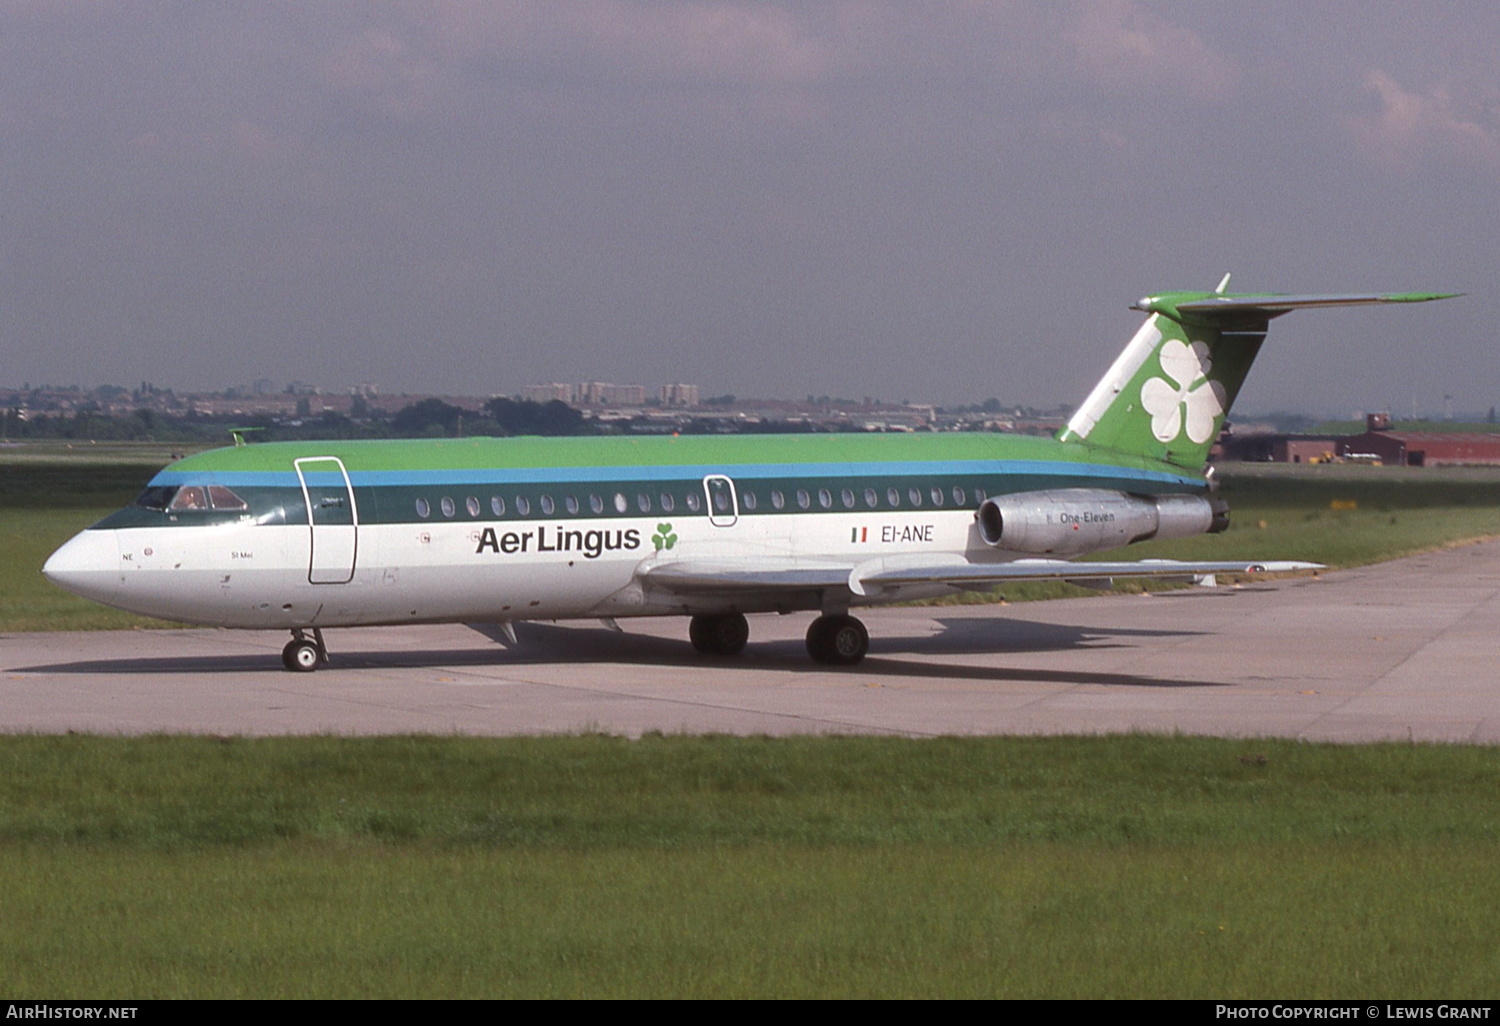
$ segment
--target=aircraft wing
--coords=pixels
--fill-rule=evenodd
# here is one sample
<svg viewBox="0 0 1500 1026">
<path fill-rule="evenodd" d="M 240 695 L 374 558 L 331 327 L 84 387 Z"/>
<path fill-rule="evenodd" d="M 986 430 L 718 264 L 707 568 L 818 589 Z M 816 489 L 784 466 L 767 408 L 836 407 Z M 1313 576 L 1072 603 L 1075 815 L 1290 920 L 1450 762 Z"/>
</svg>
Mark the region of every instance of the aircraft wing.
<svg viewBox="0 0 1500 1026">
<path fill-rule="evenodd" d="M 1138 561 L 1078 562 L 1050 559 L 1025 559 L 1002 563 L 934 562 L 925 564 L 881 559 L 858 565 L 809 565 L 793 562 L 666 563 L 644 569 L 641 576 L 654 585 L 679 594 L 734 594 L 818 590 L 843 586 L 857 596 L 908 585 L 938 583 L 964 588 L 1031 580 L 1104 581 L 1120 578 L 1190 579 L 1219 573 L 1250 574 L 1278 573 L 1324 569 L 1322 564 L 1297 561 L 1183 561 L 1152 559 Z"/>
</svg>

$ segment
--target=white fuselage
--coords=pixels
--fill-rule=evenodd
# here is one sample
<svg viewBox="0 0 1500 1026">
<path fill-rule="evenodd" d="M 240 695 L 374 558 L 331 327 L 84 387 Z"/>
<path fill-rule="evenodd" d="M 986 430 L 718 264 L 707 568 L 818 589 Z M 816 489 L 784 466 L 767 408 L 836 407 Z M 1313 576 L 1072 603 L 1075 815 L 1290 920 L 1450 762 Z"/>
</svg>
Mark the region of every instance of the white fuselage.
<svg viewBox="0 0 1500 1026">
<path fill-rule="evenodd" d="M 849 512 L 740 518 L 721 526 L 704 517 L 576 518 L 494 523 L 465 518 L 461 507 L 452 518 L 416 523 L 346 526 L 337 534 L 313 525 L 222 524 L 206 526 L 133 527 L 85 531 L 57 551 L 44 568 L 49 577 L 78 594 L 134 612 L 190 623 L 242 628 L 332 627 L 368 624 L 616 617 L 728 611 L 753 612 L 788 607 L 813 608 L 815 599 L 688 598 L 651 588 L 638 571 L 670 561 L 754 566 L 768 559 L 811 567 L 907 557 L 999 561 L 1012 557 L 980 542 L 972 509 Z M 951 590 L 940 585 L 906 588 L 878 600 L 919 597 Z M 658 529 L 670 523 L 670 548 Z"/>
</svg>

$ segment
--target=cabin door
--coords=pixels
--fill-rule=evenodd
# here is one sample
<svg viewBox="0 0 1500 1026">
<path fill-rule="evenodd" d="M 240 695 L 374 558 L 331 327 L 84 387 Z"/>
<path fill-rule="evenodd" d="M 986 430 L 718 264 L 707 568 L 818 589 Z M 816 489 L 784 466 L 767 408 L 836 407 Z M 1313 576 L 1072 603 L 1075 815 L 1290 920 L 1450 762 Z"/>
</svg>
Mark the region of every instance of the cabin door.
<svg viewBox="0 0 1500 1026">
<path fill-rule="evenodd" d="M 310 544 L 309 581 L 314 584 L 347 584 L 353 578 L 357 551 L 358 515 L 351 483 L 343 463 L 336 457 L 314 457 L 294 460 L 306 504 L 311 539 Z"/>
<path fill-rule="evenodd" d="M 704 478 L 707 507 L 711 523 L 717 527 L 731 527 L 737 522 L 737 497 L 733 481 L 728 476 L 718 475 L 711 475 Z"/>
</svg>

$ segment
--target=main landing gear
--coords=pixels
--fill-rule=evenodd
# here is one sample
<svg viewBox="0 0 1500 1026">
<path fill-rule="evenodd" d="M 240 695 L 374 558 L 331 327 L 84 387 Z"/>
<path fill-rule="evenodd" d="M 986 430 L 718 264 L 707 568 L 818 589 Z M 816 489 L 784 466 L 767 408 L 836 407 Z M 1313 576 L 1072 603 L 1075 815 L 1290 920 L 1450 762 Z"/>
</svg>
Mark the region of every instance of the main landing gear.
<svg viewBox="0 0 1500 1026">
<path fill-rule="evenodd" d="M 732 613 L 717 615 L 699 615 L 692 617 L 689 627 L 689 637 L 694 648 L 701 654 L 712 657 L 727 657 L 736 655 L 742 651 L 748 640 L 749 630 L 747 620 L 742 614 Z"/>
<path fill-rule="evenodd" d="M 809 655 L 816 661 L 827 665 L 846 666 L 857 664 L 866 656 L 869 644 L 868 632 L 860 620 L 846 614 L 820 616 L 814 620 L 807 633 L 806 643 Z M 748 623 L 742 614 L 695 615 L 690 621 L 689 636 L 693 647 L 704 656 L 723 658 L 739 654 L 747 644 L 749 633 Z"/>
<path fill-rule="evenodd" d="M 292 629 L 293 638 L 282 650 L 283 665 L 287 670 L 295 672 L 312 672 L 328 661 L 328 654 L 320 628 L 312 628 L 312 639 L 308 638 L 302 629 Z"/>
<path fill-rule="evenodd" d="M 819 616 L 810 626 L 806 638 L 807 651 L 815 661 L 826 664 L 847 666 L 859 663 L 866 655 L 869 645 L 868 631 L 860 620 L 847 614 Z"/>
</svg>

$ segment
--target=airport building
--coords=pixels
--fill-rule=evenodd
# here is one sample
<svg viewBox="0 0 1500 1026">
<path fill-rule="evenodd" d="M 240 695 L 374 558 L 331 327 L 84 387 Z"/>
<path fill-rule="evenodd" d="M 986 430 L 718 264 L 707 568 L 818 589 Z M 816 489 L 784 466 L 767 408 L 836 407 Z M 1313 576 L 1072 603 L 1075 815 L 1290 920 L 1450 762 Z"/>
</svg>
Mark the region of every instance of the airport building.
<svg viewBox="0 0 1500 1026">
<path fill-rule="evenodd" d="M 1367 415 L 1365 433 L 1358 435 L 1255 433 L 1240 435 L 1227 434 L 1221 440 L 1222 458 L 1235 461 L 1296 463 L 1361 462 L 1403 466 L 1467 466 L 1500 465 L 1500 432 L 1429 432 L 1403 431 L 1393 427 L 1388 413 Z"/>
<path fill-rule="evenodd" d="M 1366 434 L 1339 439 L 1338 456 L 1345 460 L 1377 460 L 1385 465 L 1435 466 L 1500 465 L 1500 433 L 1480 432 L 1407 432 L 1391 429 L 1389 414 L 1372 414 L 1367 417 Z"/>
</svg>

